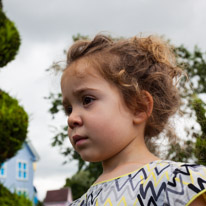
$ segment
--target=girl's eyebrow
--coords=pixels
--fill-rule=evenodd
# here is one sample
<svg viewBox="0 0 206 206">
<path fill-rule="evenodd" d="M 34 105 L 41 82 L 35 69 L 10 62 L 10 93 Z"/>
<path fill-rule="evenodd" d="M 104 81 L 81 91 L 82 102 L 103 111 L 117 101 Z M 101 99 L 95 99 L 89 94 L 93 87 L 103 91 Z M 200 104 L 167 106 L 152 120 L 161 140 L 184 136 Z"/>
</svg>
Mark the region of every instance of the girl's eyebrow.
<svg viewBox="0 0 206 206">
<path fill-rule="evenodd" d="M 86 92 L 91 91 L 96 91 L 98 90 L 94 88 L 84 87 L 85 88 L 80 88 L 75 90 L 74 92 L 73 90 L 73 95 L 76 96 L 78 96 Z"/>
</svg>

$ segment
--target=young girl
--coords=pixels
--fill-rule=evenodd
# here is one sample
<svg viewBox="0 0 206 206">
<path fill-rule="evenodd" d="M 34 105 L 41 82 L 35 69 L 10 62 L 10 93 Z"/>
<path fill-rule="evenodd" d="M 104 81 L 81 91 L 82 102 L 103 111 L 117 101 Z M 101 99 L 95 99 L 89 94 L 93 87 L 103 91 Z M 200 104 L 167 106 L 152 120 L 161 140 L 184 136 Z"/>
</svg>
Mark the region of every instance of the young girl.
<svg viewBox="0 0 206 206">
<path fill-rule="evenodd" d="M 206 205 L 205 197 L 206 189 L 206 168 L 195 164 L 176 163 L 172 161 L 162 160 L 150 153 L 144 141 L 159 134 L 165 127 L 169 117 L 175 113 L 180 103 L 178 91 L 174 80 L 181 75 L 181 69 L 176 66 L 175 58 L 169 47 L 162 41 L 156 37 L 151 36 L 144 38 L 135 37 L 131 39 L 115 41 L 105 35 L 98 35 L 91 41 L 78 41 L 70 48 L 67 58 L 67 67 L 63 73 L 61 84 L 64 108 L 68 115 L 68 130 L 69 138 L 75 150 L 79 153 L 83 160 L 93 162 L 102 162 L 103 172 L 97 180 L 81 198 L 73 202 L 71 206 L 137 206 L 161 206 Z"/>
</svg>

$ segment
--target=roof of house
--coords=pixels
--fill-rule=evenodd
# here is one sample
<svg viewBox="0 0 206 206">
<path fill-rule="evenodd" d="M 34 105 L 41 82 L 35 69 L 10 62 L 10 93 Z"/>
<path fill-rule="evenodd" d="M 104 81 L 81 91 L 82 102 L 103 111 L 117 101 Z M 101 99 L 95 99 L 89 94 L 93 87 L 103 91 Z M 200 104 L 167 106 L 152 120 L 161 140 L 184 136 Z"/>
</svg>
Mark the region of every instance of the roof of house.
<svg viewBox="0 0 206 206">
<path fill-rule="evenodd" d="M 47 191 L 45 201 L 44 199 L 44 203 L 53 202 L 63 202 L 70 201 L 71 203 L 72 199 L 71 190 L 70 188 L 61 188 L 63 189 L 55 190 Z"/>
<path fill-rule="evenodd" d="M 40 158 L 38 154 L 32 144 L 30 140 L 28 138 L 25 142 L 30 150 L 34 157 L 34 161 L 38 161 Z"/>
</svg>

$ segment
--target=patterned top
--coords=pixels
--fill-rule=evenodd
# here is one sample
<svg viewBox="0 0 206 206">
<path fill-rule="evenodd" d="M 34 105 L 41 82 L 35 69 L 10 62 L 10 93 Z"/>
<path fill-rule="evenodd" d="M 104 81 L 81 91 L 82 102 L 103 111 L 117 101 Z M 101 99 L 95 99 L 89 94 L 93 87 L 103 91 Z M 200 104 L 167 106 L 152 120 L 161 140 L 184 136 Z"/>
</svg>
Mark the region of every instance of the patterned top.
<svg viewBox="0 0 206 206">
<path fill-rule="evenodd" d="M 135 171 L 117 178 L 95 184 L 90 187 L 86 194 L 77 200 L 70 204 L 70 206 L 182 206 L 188 205 L 197 197 L 202 194 L 205 199 L 206 189 L 206 167 L 200 165 L 185 163 L 181 163 L 165 160 L 158 160 L 153 162 L 152 162 Z"/>
</svg>

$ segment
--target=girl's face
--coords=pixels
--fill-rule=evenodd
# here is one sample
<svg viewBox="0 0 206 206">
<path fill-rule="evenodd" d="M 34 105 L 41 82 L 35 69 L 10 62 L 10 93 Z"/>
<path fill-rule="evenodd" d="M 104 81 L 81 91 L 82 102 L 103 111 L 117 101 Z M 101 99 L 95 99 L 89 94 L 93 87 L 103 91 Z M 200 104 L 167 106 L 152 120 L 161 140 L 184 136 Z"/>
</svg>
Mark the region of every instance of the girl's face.
<svg viewBox="0 0 206 206">
<path fill-rule="evenodd" d="M 134 115 L 127 107 L 120 92 L 116 87 L 105 80 L 87 61 L 83 59 L 76 62 L 66 69 L 62 77 L 61 86 L 63 98 L 63 103 L 65 110 L 68 115 L 68 133 L 70 141 L 74 148 L 84 160 L 94 162 L 107 160 L 120 153 L 129 146 L 131 142 L 135 139 L 137 134 L 134 123 Z"/>
</svg>

